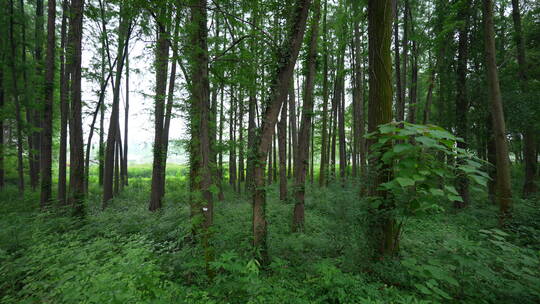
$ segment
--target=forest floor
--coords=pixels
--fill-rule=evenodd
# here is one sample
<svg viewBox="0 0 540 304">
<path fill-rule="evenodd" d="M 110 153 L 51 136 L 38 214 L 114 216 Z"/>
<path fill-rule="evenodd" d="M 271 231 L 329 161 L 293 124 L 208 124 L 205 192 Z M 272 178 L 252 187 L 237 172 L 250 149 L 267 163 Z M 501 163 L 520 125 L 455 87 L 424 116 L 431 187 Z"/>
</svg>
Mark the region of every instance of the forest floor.
<svg viewBox="0 0 540 304">
<path fill-rule="evenodd" d="M 225 201 L 216 203 L 212 243 L 216 258 L 211 265 L 216 277 L 210 282 L 206 274 L 202 249 L 189 243 L 190 227 L 187 181 L 179 175 L 186 171 L 175 167 L 168 171 L 165 205 L 161 211 L 153 213 L 147 211 L 149 188 L 148 168 L 141 167 L 132 172 L 128 187 L 115 199 L 107 210 L 101 212 L 99 190 L 93 177 L 86 217 L 82 220 L 55 212 L 38 212 L 39 193 L 28 192 L 22 199 L 14 186 L 5 190 L 0 198 L 0 303 L 7 303 L 540 303 L 540 209 L 538 197 L 527 200 L 516 198 L 513 218 L 504 232 L 498 228 L 497 207 L 489 203 L 485 193 L 473 193 L 473 205 L 463 210 L 454 210 L 450 204 L 443 203 L 440 210 L 407 218 L 404 226 L 399 259 L 373 262 L 369 257 L 366 235 L 368 214 L 365 200 L 359 199 L 357 187 L 351 183 L 344 186 L 336 184 L 324 189 L 308 187 L 306 206 L 306 231 L 302 234 L 290 234 L 292 203 L 278 201 L 277 185 L 270 185 L 268 197 L 269 246 L 271 261 L 268 269 L 262 270 L 254 260 L 250 245 L 251 235 L 251 206 L 247 195 L 239 195 L 226 188 Z"/>
</svg>

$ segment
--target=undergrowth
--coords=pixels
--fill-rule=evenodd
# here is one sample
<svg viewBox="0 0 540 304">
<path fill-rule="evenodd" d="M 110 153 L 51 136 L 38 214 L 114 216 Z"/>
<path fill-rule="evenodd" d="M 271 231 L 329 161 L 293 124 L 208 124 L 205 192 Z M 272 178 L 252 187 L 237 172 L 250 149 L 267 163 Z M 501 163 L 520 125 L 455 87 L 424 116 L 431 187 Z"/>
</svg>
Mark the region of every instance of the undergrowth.
<svg viewBox="0 0 540 304">
<path fill-rule="evenodd" d="M 444 209 L 409 219 L 404 226 L 400 258 L 393 260 L 373 261 L 369 258 L 366 237 L 368 217 L 366 203 L 359 195 L 356 184 L 331 184 L 328 188 L 308 187 L 306 206 L 306 225 L 304 234 L 290 234 L 292 202 L 279 202 L 276 185 L 268 188 L 269 244 L 271 263 L 267 269 L 262 269 L 253 258 L 251 247 L 251 207 L 248 195 L 225 191 L 225 201 L 216 203 L 212 243 L 217 257 L 211 265 L 217 276 L 210 282 L 206 274 L 202 250 L 190 241 L 189 199 L 185 179 L 175 174 L 168 177 L 164 209 L 154 213 L 148 212 L 149 180 L 144 176 L 131 178 L 129 186 L 113 201 L 107 210 L 101 212 L 99 190 L 95 185 L 90 190 L 87 217 L 82 221 L 74 219 L 56 209 L 38 213 L 38 195 L 30 192 L 20 199 L 15 187 L 6 189 L 0 201 L 0 302 L 5 303 L 540 303 L 540 211 L 537 198 L 526 200 L 516 199 L 514 216 L 507 229 L 498 229 L 496 206 L 489 203 L 483 193 L 476 193 L 472 207 L 456 212 L 449 203 Z"/>
</svg>

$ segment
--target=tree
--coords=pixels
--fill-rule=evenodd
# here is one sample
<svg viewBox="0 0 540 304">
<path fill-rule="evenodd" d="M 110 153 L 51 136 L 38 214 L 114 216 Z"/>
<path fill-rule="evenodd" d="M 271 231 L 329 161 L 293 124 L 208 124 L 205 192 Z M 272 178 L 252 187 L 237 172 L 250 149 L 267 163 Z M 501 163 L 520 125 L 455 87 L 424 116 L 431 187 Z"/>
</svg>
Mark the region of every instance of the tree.
<svg viewBox="0 0 540 304">
<path fill-rule="evenodd" d="M 81 83 L 81 50 L 83 30 L 83 14 L 84 0 L 72 0 L 70 5 L 67 61 L 68 63 L 69 74 L 71 75 L 70 90 L 71 103 L 70 108 L 70 122 L 69 126 L 70 136 L 70 173 L 68 201 L 73 207 L 73 214 L 79 216 L 84 216 L 85 183 L 84 180 L 84 160 L 83 141 L 82 118 Z"/>
<path fill-rule="evenodd" d="M 458 29 L 458 36 L 459 34 L 456 76 L 457 76 L 456 83 L 456 136 L 463 138 L 463 141 L 457 143 L 458 147 L 463 149 L 467 148 L 466 142 L 468 138 L 467 133 L 468 126 L 467 124 L 467 120 L 469 108 L 469 103 L 467 93 L 467 74 L 468 52 L 468 44 L 470 11 L 471 1 L 465 0 L 460 3 L 461 5 L 458 12 L 458 18 L 460 19 L 461 23 Z M 468 178 L 462 177 L 457 179 L 457 189 L 464 202 L 455 201 L 455 207 L 462 208 L 468 205 L 470 200 Z"/>
<path fill-rule="evenodd" d="M 66 43 L 68 11 L 68 0 L 63 0 L 62 7 L 62 15 L 60 41 L 60 89 L 60 138 L 58 164 L 58 200 L 60 205 L 63 206 L 67 204 L 66 195 L 67 169 L 66 171 L 67 163 L 67 141 L 68 125 L 69 107 L 68 94 L 70 77 L 68 73 L 70 69 L 66 69 Z"/>
<path fill-rule="evenodd" d="M 118 26 L 118 32 L 117 55 L 115 79 L 113 83 L 113 100 L 111 116 L 109 123 L 105 153 L 103 185 L 103 192 L 102 209 L 106 208 L 110 199 L 112 199 L 114 195 L 113 190 L 113 179 L 116 145 L 118 144 L 119 132 L 119 114 L 120 92 L 120 85 L 124 63 L 124 55 L 127 51 L 126 46 L 129 38 L 131 25 L 131 17 L 129 13 L 130 9 L 127 2 L 122 2 L 120 5 L 120 22 Z M 112 65 L 109 57 L 109 66 L 112 71 Z"/>
<path fill-rule="evenodd" d="M 392 22 L 393 16 L 391 0 L 368 0 L 368 7 L 369 64 L 369 88 L 368 129 L 370 133 L 375 131 L 379 125 L 392 121 L 392 72 L 390 48 L 392 33 Z M 390 180 L 389 172 L 382 170 L 377 170 L 374 174 L 374 182 L 371 189 L 371 194 L 382 198 L 382 202 L 375 212 L 372 227 L 372 234 L 373 244 L 380 257 L 395 255 L 399 247 L 398 242 L 399 228 L 391 212 L 394 205 L 390 196 L 384 191 L 379 189 L 380 185 Z M 371 168 L 375 166 L 378 160 L 372 158 Z"/>
<path fill-rule="evenodd" d="M 314 91 L 316 71 L 317 47 L 319 33 L 318 32 L 320 16 L 320 0 L 316 0 L 312 5 L 313 15 L 311 22 L 309 37 L 309 47 L 306 62 L 305 86 L 303 95 L 304 99 L 302 110 L 302 116 L 298 138 L 298 146 L 295 164 L 294 174 L 295 180 L 294 192 L 295 204 L 293 214 L 292 232 L 303 231 L 304 227 L 304 204 L 305 192 L 306 172 L 309 162 L 310 140 L 314 103 Z"/>
<path fill-rule="evenodd" d="M 152 186 L 149 207 L 150 212 L 160 209 L 162 205 L 163 194 L 165 179 L 165 173 L 164 169 L 166 158 L 164 151 L 163 132 L 167 83 L 167 79 L 169 46 L 169 42 L 167 38 L 169 35 L 165 26 L 166 9 L 162 8 L 156 19 L 157 27 L 157 40 L 155 52 L 155 67 L 156 79 L 154 111 L 154 138 L 153 155 L 152 178 Z"/>
<path fill-rule="evenodd" d="M 18 78 L 16 62 L 16 55 L 15 23 L 14 5 L 13 0 L 10 0 L 9 5 L 9 30 L 10 52 L 10 63 L 12 80 L 13 96 L 15 107 L 15 112 L 17 129 L 16 133 L 17 141 L 17 161 L 18 183 L 18 189 L 20 194 L 24 194 L 24 178 L 23 155 L 23 145 L 22 132 L 23 124 L 21 114 L 21 109 L 18 86 Z"/>
<path fill-rule="evenodd" d="M 535 177 L 537 159 L 536 144 L 535 130 L 531 123 L 529 122 L 523 134 L 523 150 L 525 165 L 525 179 L 523 189 L 523 196 L 527 197 L 538 190 L 534 181 Z M 528 85 L 527 64 L 525 52 L 525 43 L 523 37 L 522 29 L 521 14 L 518 0 L 512 0 L 512 15 L 514 26 L 514 33 L 517 50 L 517 57 L 521 90 L 525 93 L 529 93 Z"/>
<path fill-rule="evenodd" d="M 51 201 L 52 189 L 52 139 L 53 117 L 54 80 L 55 66 L 56 32 L 55 34 L 56 4 L 56 0 L 48 0 L 47 43 L 45 72 L 44 91 L 44 101 L 42 125 L 43 128 L 41 138 L 41 158 L 40 163 L 41 175 L 41 190 L 40 203 L 41 207 L 45 207 Z"/>
<path fill-rule="evenodd" d="M 266 163 L 266 157 L 270 148 L 273 134 L 281 106 L 286 101 L 293 73 L 305 30 L 310 3 L 310 0 L 297 0 L 288 25 L 289 33 L 281 48 L 278 49 L 278 57 L 280 62 L 274 72 L 271 80 L 270 93 L 265 109 L 262 115 L 262 123 L 258 130 L 254 141 L 255 151 L 252 156 L 253 170 L 254 190 L 252 194 L 253 206 L 253 217 L 252 221 L 253 235 L 253 245 L 261 254 L 260 259 L 263 265 L 268 262 L 268 256 L 266 240 L 267 236 L 266 207 L 266 201 L 264 177 L 264 171 Z"/>
<path fill-rule="evenodd" d="M 508 156 L 508 148 L 507 144 L 503 108 L 496 61 L 493 16 L 493 4 L 492 0 L 483 0 L 484 43 L 485 51 L 486 68 L 488 87 L 488 96 L 491 107 L 492 125 L 494 136 L 496 155 L 497 194 L 500 211 L 500 220 L 503 225 L 505 220 L 510 215 L 512 206 L 512 199 L 510 173 L 510 166 Z"/>
<path fill-rule="evenodd" d="M 213 184 L 212 177 L 212 156 L 210 116 L 209 76 L 208 69 L 208 52 L 207 37 L 208 33 L 207 24 L 207 0 L 190 0 L 191 26 L 189 34 L 190 49 L 189 50 L 191 66 L 190 109 L 190 173 L 189 177 L 192 230 L 194 234 L 202 236 L 202 245 L 204 249 L 207 273 L 212 276 L 209 264 L 213 259 L 213 252 L 209 243 L 210 236 L 209 229 L 213 223 L 213 193 L 211 188 Z"/>
</svg>

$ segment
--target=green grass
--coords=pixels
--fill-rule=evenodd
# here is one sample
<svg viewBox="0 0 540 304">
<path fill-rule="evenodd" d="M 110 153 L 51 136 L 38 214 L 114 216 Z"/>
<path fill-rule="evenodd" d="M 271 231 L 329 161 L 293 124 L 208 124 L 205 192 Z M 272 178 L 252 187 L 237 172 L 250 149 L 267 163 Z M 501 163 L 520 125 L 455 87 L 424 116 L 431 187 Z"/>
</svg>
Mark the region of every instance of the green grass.
<svg viewBox="0 0 540 304">
<path fill-rule="evenodd" d="M 38 194 L 29 192 L 21 199 L 13 185 L 2 192 L 0 202 L 0 302 L 5 303 L 538 303 L 540 299 L 540 211 L 537 198 L 533 200 L 516 199 L 515 213 L 508 229 L 503 232 L 497 229 L 497 208 L 487 203 L 484 193 L 474 193 L 475 201 L 470 208 L 457 212 L 443 203 L 445 210 L 417 216 L 406 221 L 399 259 L 375 262 L 370 260 L 366 234 L 370 215 L 365 211 L 367 202 L 360 198 L 355 185 L 332 185 L 325 189 L 308 187 L 306 206 L 306 231 L 302 234 L 290 234 L 292 203 L 278 201 L 277 184 L 268 187 L 268 215 L 271 264 L 267 270 L 259 269 L 251 249 L 251 204 L 248 196 L 234 193 L 226 188 L 225 201 L 216 203 L 212 243 L 217 257 L 212 266 L 216 272 L 215 280 L 209 281 L 206 275 L 202 249 L 190 242 L 189 198 L 186 178 L 180 174 L 186 167 L 168 165 L 167 191 L 163 211 L 148 213 L 149 185 L 148 166 L 130 167 L 130 185 L 102 212 L 100 208 L 100 189 L 95 184 L 91 185 L 86 218 L 82 221 L 63 215 L 62 211 L 38 212 Z"/>
</svg>

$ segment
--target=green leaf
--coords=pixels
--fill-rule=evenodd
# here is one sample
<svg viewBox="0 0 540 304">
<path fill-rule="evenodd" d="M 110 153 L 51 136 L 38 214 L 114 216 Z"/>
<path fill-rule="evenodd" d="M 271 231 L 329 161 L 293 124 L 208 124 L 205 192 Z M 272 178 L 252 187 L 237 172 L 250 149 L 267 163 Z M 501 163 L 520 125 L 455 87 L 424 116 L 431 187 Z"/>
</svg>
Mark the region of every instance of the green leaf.
<svg viewBox="0 0 540 304">
<path fill-rule="evenodd" d="M 446 185 L 444 186 L 447 191 L 455 195 L 459 195 L 457 191 L 454 186 Z"/>
<path fill-rule="evenodd" d="M 430 193 L 434 195 L 435 196 L 444 196 L 444 191 L 443 191 L 440 189 L 431 188 L 430 190 L 429 188 Z"/>
<path fill-rule="evenodd" d="M 395 180 L 403 187 L 413 186 L 415 182 L 412 179 L 403 177 L 397 177 Z"/>
<path fill-rule="evenodd" d="M 393 151 L 396 153 L 400 153 L 407 150 L 409 150 L 414 147 L 413 146 L 409 144 L 397 144 L 393 147 Z"/>
<path fill-rule="evenodd" d="M 448 197 L 448 199 L 452 201 L 456 201 L 463 202 L 463 200 L 461 196 L 457 195 L 455 195 L 449 194 Z"/>
</svg>

